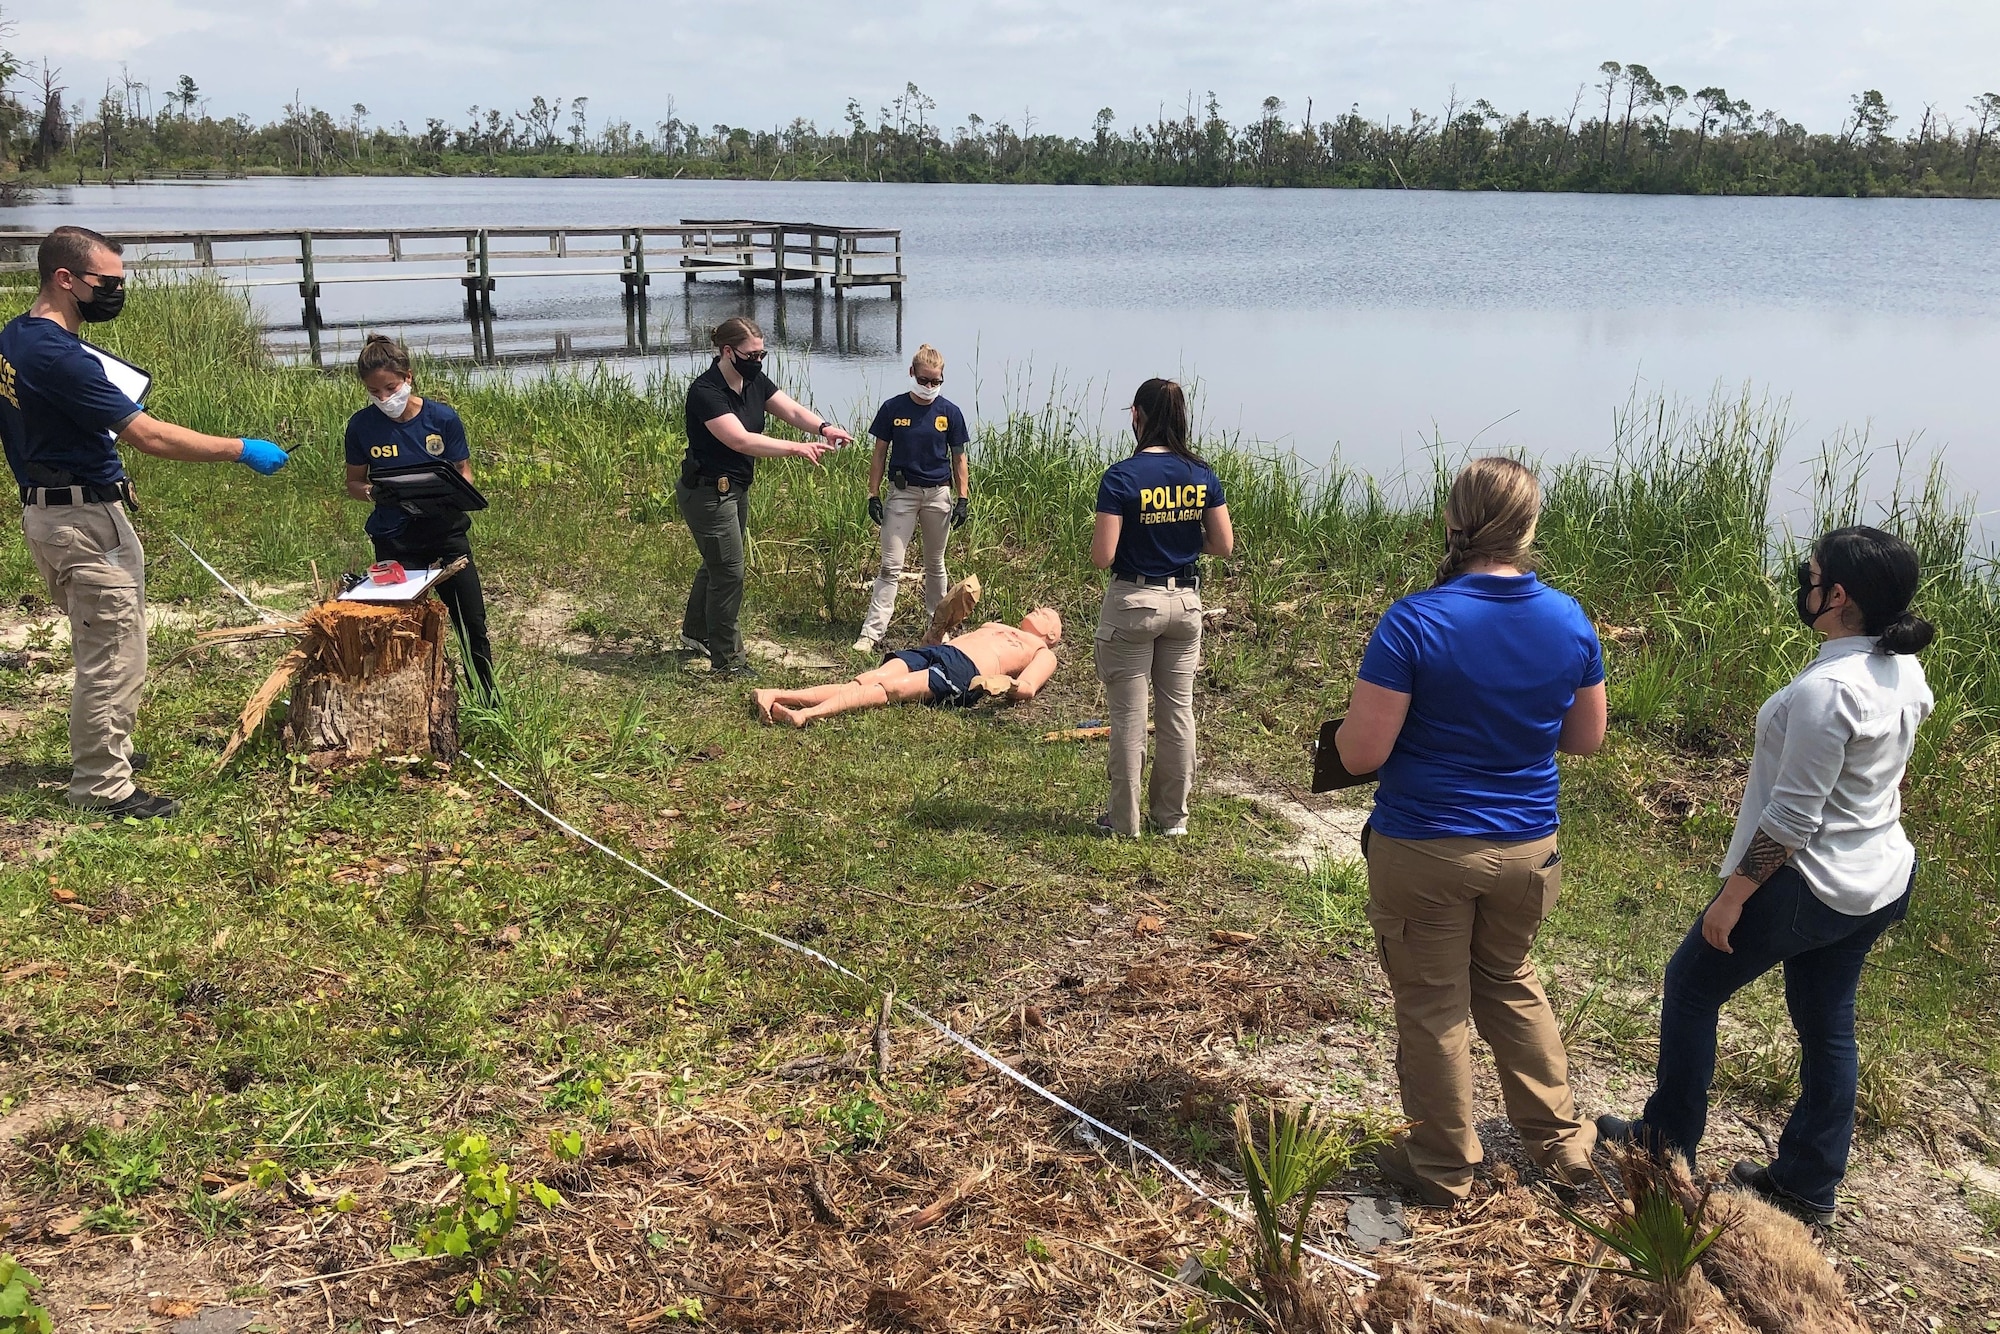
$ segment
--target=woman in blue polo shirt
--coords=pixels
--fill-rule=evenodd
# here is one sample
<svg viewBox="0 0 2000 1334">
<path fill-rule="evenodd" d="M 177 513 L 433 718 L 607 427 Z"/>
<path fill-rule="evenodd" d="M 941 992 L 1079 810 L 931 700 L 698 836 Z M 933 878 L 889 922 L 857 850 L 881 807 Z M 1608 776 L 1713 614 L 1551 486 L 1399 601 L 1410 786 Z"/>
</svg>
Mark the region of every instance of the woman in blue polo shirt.
<svg viewBox="0 0 2000 1334">
<path fill-rule="evenodd" d="M 1537 1166 L 1566 1183 L 1588 1178 L 1595 1133 L 1577 1117 L 1559 1029 L 1528 954 L 1560 891 L 1557 753 L 1591 755 L 1605 737 L 1606 701 L 1601 651 L 1591 621 L 1570 596 L 1541 584 L 1531 569 L 1541 490 L 1532 472 L 1511 458 L 1476 459 L 1458 473 L 1444 508 L 1447 551 L 1431 588 L 1397 600 L 1382 617 L 1369 641 L 1336 743 L 1343 766 L 1355 775 L 1380 770 L 1376 801 L 1362 841 L 1369 882 L 1368 914 L 1394 998 L 1402 1106 L 1412 1128 L 1379 1159 L 1383 1176 L 1441 1207 L 1466 1198 L 1481 1155 L 1474 1105 L 1468 1019 L 1492 1049 L 1508 1116 Z"/>
<path fill-rule="evenodd" d="M 945 373 L 943 357 L 927 343 L 916 351 L 910 369 L 912 388 L 882 403 L 869 430 L 875 441 L 870 467 L 868 513 L 881 530 L 881 567 L 855 651 L 873 655 L 890 624 L 909 542 L 921 525 L 925 561 L 924 604 L 928 617 L 945 597 L 949 584 L 945 561 L 948 532 L 965 524 L 969 509 L 969 472 L 965 449 L 970 436 L 961 409 L 940 395 Z M 883 495 L 885 475 L 894 489 Z"/>
<path fill-rule="evenodd" d="M 462 419 L 449 405 L 415 395 L 408 352 L 388 335 L 368 335 L 356 364 L 356 373 L 373 402 L 350 417 L 345 434 L 347 494 L 355 500 L 374 501 L 371 477 L 443 461 L 471 481 L 468 443 Z M 493 692 L 492 658 L 480 577 L 469 544 L 470 516 L 464 512 L 415 517 L 392 505 L 376 503 L 365 524 L 377 561 L 396 561 L 407 567 L 434 567 L 465 557 L 466 568 L 436 588 L 457 629 L 466 655 L 468 680 L 485 696 Z"/>
<path fill-rule="evenodd" d="M 1140 775 L 1144 766 L 1149 684 L 1157 696 L 1157 745 L 1147 796 L 1147 812 L 1156 831 L 1168 836 L 1185 835 L 1195 759 L 1193 688 L 1200 655 L 1203 614 L 1196 563 L 1201 555 L 1229 556 L 1234 535 L 1220 478 L 1190 447 L 1188 413 L 1180 384 L 1156 377 L 1139 386 L 1131 407 L 1135 453 L 1108 468 L 1099 486 L 1092 546 L 1092 563 L 1110 573 L 1093 645 L 1097 674 L 1105 686 L 1110 726 L 1110 809 L 1097 823 L 1104 832 L 1136 837 L 1141 831 Z"/>
</svg>

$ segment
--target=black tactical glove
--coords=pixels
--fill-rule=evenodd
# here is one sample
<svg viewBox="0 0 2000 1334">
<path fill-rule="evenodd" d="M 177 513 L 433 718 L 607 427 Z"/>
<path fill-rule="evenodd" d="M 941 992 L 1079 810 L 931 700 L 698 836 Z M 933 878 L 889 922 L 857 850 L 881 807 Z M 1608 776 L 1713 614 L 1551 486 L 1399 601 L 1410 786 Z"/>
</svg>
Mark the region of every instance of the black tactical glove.
<svg viewBox="0 0 2000 1334">
<path fill-rule="evenodd" d="M 869 497 L 867 504 L 868 516 L 875 525 L 879 527 L 884 523 L 884 510 L 882 498 L 878 495 Z"/>
<path fill-rule="evenodd" d="M 955 499 L 950 511 L 949 520 L 950 528 L 955 530 L 963 526 L 969 520 L 969 497 L 961 496 Z"/>
</svg>

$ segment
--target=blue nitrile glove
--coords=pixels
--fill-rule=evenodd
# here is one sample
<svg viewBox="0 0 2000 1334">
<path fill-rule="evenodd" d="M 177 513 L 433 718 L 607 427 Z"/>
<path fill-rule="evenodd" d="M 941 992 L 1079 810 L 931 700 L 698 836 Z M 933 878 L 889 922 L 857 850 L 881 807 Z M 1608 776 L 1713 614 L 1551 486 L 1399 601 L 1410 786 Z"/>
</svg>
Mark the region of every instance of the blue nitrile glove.
<svg viewBox="0 0 2000 1334">
<path fill-rule="evenodd" d="M 283 449 L 274 443 L 263 439 L 245 438 L 242 442 L 242 451 L 239 461 L 261 475 L 272 475 L 287 463 L 289 456 Z"/>
<path fill-rule="evenodd" d="M 883 502 L 881 496 L 871 496 L 867 503 L 868 516 L 878 528 L 884 523 L 885 516 Z"/>
</svg>

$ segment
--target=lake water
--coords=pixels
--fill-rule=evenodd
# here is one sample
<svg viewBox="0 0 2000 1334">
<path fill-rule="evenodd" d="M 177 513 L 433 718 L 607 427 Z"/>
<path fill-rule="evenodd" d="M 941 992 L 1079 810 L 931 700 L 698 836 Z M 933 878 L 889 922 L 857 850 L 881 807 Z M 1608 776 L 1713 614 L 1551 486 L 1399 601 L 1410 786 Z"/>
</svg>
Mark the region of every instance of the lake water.
<svg viewBox="0 0 2000 1334">
<path fill-rule="evenodd" d="M 0 226 L 91 225 L 99 229 L 669 223 L 684 217 L 761 217 L 902 228 L 909 281 L 901 304 L 876 288 L 836 306 L 795 285 L 780 311 L 768 285 L 657 280 L 647 310 L 647 356 L 618 355 L 630 336 L 614 279 L 502 280 L 494 297 L 500 351 L 565 348 L 635 370 L 694 366 L 708 326 L 746 309 L 786 348 L 787 387 L 826 410 L 853 417 L 901 386 L 909 352 L 929 341 L 949 358 L 947 394 L 976 414 L 1043 400 L 1052 389 L 1113 426 L 1139 380 L 1160 373 L 1189 381 L 1206 425 L 1319 462 L 1334 457 L 1391 478 L 1432 445 L 1524 448 L 1547 457 L 1604 451 L 1614 411 L 1637 390 L 1699 397 L 1744 386 L 1790 401 L 1797 458 L 1844 430 L 1940 452 L 1958 490 L 2000 505 L 2000 203 L 1375 192 L 658 181 L 266 179 L 70 189 L 0 214 Z M 328 355 L 353 349 L 363 331 L 386 327 L 442 353 L 472 348 L 454 283 L 329 286 L 323 299 Z M 276 343 L 303 345 L 298 300 L 289 288 L 265 288 L 256 295 Z"/>
</svg>

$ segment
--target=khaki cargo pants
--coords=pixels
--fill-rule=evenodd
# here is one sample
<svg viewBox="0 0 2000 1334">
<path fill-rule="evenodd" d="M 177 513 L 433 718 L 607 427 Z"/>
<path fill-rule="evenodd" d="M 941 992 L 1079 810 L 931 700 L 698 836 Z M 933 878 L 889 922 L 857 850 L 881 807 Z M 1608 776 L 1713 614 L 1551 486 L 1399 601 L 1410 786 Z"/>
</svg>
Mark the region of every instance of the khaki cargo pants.
<svg viewBox="0 0 2000 1334">
<path fill-rule="evenodd" d="M 1410 1164 L 1420 1176 L 1463 1199 L 1483 1154 L 1475 1128 L 1468 1016 L 1494 1053 L 1507 1114 L 1536 1165 L 1561 1175 L 1586 1169 L 1596 1132 L 1577 1119 L 1559 1027 L 1528 956 L 1540 926 L 1556 905 L 1562 872 L 1556 836 L 1512 843 L 1469 837 L 1403 841 L 1370 831 L 1366 843 L 1370 893 L 1368 914 L 1394 996 L 1398 1039 L 1398 1074 L 1404 1114 L 1413 1124 L 1406 1143 Z"/>
<path fill-rule="evenodd" d="M 891 484 L 884 493 L 884 519 L 880 535 L 881 563 L 861 632 L 862 637 L 879 642 L 886 634 L 891 620 L 909 545 L 921 527 L 924 561 L 923 601 L 927 620 L 947 594 L 950 585 L 945 559 L 953 494 L 949 485 L 897 487 Z"/>
<path fill-rule="evenodd" d="M 1110 820 L 1115 833 L 1136 837 L 1141 831 L 1141 776 L 1145 761 L 1149 685 L 1153 699 L 1156 748 L 1146 795 L 1146 814 L 1161 831 L 1185 825 L 1196 760 L 1194 684 L 1199 665 L 1202 633 L 1202 604 L 1198 591 L 1187 587 L 1144 586 L 1113 578 L 1105 591 L 1094 639 L 1095 671 L 1105 687 L 1109 720 Z"/>
<path fill-rule="evenodd" d="M 102 806 L 124 799 L 133 789 L 130 764 L 131 738 L 145 679 L 147 652 L 144 612 L 145 562 L 143 548 L 120 503 L 87 503 L 76 506 L 24 506 L 22 526 L 27 545 L 57 607 L 69 616 L 74 664 L 69 729 L 73 766 L 68 796 L 73 805 Z"/>
</svg>

